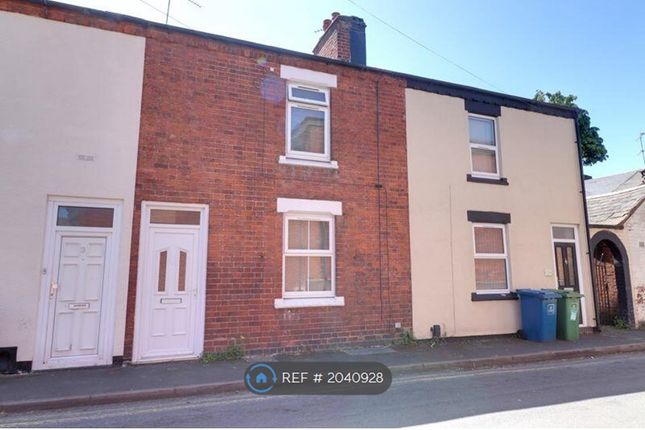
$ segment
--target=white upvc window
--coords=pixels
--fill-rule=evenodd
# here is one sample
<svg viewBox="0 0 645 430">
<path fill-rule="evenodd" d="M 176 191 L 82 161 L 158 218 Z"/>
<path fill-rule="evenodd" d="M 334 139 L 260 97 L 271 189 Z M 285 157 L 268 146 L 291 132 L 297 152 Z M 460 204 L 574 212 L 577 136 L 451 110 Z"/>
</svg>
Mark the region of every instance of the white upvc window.
<svg viewBox="0 0 645 430">
<path fill-rule="evenodd" d="M 506 228 L 504 224 L 488 224 L 478 223 L 473 225 L 473 235 L 475 267 L 476 293 L 506 293 L 510 291 L 511 287 L 509 272 L 509 263 L 506 236 Z"/>
<path fill-rule="evenodd" d="M 335 239 L 335 216 L 342 216 L 342 202 L 335 201 L 284 198 L 277 198 L 277 211 L 283 214 L 283 253 L 282 276 L 282 297 L 275 299 L 275 308 L 287 308 L 333 306 L 344 306 L 344 297 L 336 296 Z"/>
<path fill-rule="evenodd" d="M 499 152 L 495 118 L 479 115 L 469 114 L 468 118 L 469 124 L 469 134 L 471 165 L 471 171 L 473 176 L 489 178 L 497 178 L 501 177 L 499 165 Z"/>
<path fill-rule="evenodd" d="M 286 157 L 291 158 L 325 162 L 330 163 L 330 134 L 329 101 L 330 93 L 329 88 L 302 83 L 288 82 L 287 87 L 286 140 Z"/>
<path fill-rule="evenodd" d="M 289 213 L 284 215 L 284 242 L 283 265 L 283 298 L 302 298 L 335 297 L 335 259 L 334 236 L 334 215 Z"/>
</svg>

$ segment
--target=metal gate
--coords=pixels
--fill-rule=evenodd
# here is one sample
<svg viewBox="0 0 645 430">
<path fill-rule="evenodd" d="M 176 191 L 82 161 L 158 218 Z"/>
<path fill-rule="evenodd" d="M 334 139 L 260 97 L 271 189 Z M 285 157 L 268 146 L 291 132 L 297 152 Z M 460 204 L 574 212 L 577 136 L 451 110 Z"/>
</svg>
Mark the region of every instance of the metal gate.
<svg viewBox="0 0 645 430">
<path fill-rule="evenodd" d="M 612 325 L 618 314 L 618 302 L 612 303 L 610 291 L 610 284 L 607 277 L 607 269 L 606 264 L 604 261 L 594 258 L 596 279 L 596 289 L 598 296 L 600 325 Z"/>
<path fill-rule="evenodd" d="M 628 322 L 624 271 L 622 263 L 620 259 L 620 255 L 616 256 L 612 248 L 604 242 L 598 244 L 594 253 L 595 285 L 598 298 L 600 325 L 614 325 L 620 319 L 625 322 Z"/>
</svg>

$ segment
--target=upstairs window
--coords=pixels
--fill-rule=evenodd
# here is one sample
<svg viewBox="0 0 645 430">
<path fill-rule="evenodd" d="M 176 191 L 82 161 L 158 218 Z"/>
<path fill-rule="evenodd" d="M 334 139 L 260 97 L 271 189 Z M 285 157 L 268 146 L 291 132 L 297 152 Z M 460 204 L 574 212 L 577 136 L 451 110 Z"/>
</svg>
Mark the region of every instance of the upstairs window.
<svg viewBox="0 0 645 430">
<path fill-rule="evenodd" d="M 319 161 L 330 161 L 329 88 L 317 87 L 304 84 L 290 83 L 286 86 L 288 92 L 287 101 L 287 157 Z"/>
<path fill-rule="evenodd" d="M 480 116 L 471 114 L 469 117 L 469 129 L 472 175 L 476 176 L 492 178 L 500 178 L 498 148 L 496 134 L 496 122 L 494 118 Z"/>
<path fill-rule="evenodd" d="M 493 293 L 504 293 L 510 290 L 508 257 L 506 239 L 505 226 L 501 224 L 475 224 L 473 228 L 474 244 L 476 292 Z"/>
</svg>

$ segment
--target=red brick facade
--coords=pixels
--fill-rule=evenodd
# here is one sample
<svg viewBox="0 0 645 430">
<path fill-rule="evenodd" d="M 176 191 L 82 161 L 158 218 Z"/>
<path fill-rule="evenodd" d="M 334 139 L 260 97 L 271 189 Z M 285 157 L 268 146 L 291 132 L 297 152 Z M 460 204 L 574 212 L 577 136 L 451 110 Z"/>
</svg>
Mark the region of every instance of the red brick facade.
<svg viewBox="0 0 645 430">
<path fill-rule="evenodd" d="M 237 339 L 247 351 L 258 353 L 305 350 L 388 339 L 396 336 L 395 323 L 411 328 L 411 304 L 404 80 L 379 73 L 223 41 L 186 32 L 170 31 L 133 20 L 86 14 L 70 8 L 50 7 L 13 0 L 0 2 L 0 9 L 14 11 L 146 37 L 145 66 L 127 314 L 125 356 L 132 354 L 141 200 L 208 204 L 210 211 L 207 268 L 205 351 L 219 350 Z M 342 201 L 344 214 L 336 218 L 336 291 L 345 298 L 345 306 L 325 308 L 274 309 L 274 299 L 282 297 L 282 215 L 275 210 L 277 197 Z M 331 158 L 339 163 L 338 170 L 282 165 L 277 160 L 285 151 L 285 82 L 279 78 L 280 65 L 289 65 L 337 75 L 338 87 L 331 91 Z"/>
<path fill-rule="evenodd" d="M 597 247 L 597 254 L 595 262 L 596 277 L 600 285 L 596 286 L 599 291 L 600 303 L 599 311 L 601 320 L 604 324 L 615 324 L 615 318 L 624 318 L 625 316 L 621 314 L 621 310 L 620 295 L 617 277 L 617 271 L 615 263 L 615 256 L 611 247 L 605 242 L 601 242 Z M 623 285 L 623 290 L 622 294 L 625 294 Z"/>
</svg>

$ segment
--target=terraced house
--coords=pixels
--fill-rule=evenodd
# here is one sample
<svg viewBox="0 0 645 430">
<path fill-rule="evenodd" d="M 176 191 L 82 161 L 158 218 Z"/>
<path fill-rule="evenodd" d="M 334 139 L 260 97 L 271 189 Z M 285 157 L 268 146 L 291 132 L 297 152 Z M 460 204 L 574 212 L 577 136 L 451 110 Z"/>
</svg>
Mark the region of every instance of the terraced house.
<svg viewBox="0 0 645 430">
<path fill-rule="evenodd" d="M 514 290 L 523 287 L 572 287 L 586 293 L 590 285 L 586 227 L 573 110 L 509 96 L 366 66 L 365 23 L 359 18 L 335 14 L 324 22 L 324 32 L 311 55 L 49 1 L 0 0 L 0 59 L 2 63 L 0 133 L 3 206 L 0 210 L 3 243 L 0 270 L 5 280 L 0 287 L 0 347 L 3 362 L 36 369 L 100 365 L 127 360 L 140 363 L 191 358 L 238 343 L 251 353 L 291 352 L 335 346 L 390 342 L 409 329 L 418 337 L 510 333 L 520 328 Z M 594 326 L 593 300 L 586 300 L 581 323 Z"/>
<path fill-rule="evenodd" d="M 424 338 L 433 335 L 461 336 L 512 333 L 520 328 L 520 312 L 515 289 L 567 288 L 583 293 L 580 324 L 592 327 L 596 325 L 589 259 L 583 185 L 576 133 L 575 111 L 557 106 L 547 106 L 528 100 L 449 85 L 410 81 L 406 90 L 407 139 L 410 212 L 413 325 L 416 335 Z"/>
</svg>

